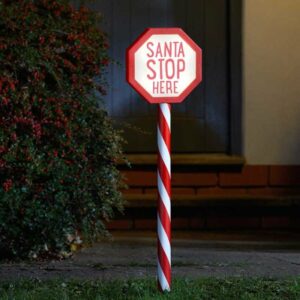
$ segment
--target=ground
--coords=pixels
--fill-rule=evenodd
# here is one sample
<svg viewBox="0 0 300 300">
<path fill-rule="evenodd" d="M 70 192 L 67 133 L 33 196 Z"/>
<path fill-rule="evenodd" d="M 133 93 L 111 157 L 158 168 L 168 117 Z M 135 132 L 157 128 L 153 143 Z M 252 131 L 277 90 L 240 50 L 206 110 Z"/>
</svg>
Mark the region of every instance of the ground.
<svg viewBox="0 0 300 300">
<path fill-rule="evenodd" d="M 172 273 L 174 277 L 195 278 L 212 276 L 217 278 L 232 277 L 255 277 L 288 278 L 300 276 L 300 237 L 298 233 L 268 232 L 253 233 L 225 232 L 220 233 L 210 232 L 203 233 L 191 232 L 174 232 L 172 244 Z M 142 232 L 130 233 L 114 232 L 111 240 L 99 242 L 92 247 L 83 249 L 75 254 L 72 258 L 60 261 L 11 263 L 2 261 L 0 271 L 0 280 L 27 278 L 50 279 L 60 278 L 69 279 L 111 279 L 154 278 L 156 274 L 156 241 L 154 232 Z"/>
</svg>

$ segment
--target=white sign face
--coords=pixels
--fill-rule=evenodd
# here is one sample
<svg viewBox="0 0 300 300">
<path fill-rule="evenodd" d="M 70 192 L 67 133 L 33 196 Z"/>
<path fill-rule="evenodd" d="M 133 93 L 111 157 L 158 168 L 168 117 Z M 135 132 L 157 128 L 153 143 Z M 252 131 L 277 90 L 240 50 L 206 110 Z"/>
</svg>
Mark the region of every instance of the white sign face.
<svg viewBox="0 0 300 300">
<path fill-rule="evenodd" d="M 153 34 L 145 42 L 134 54 L 134 68 L 135 80 L 153 97 L 179 97 L 185 90 L 196 78 L 196 53 L 192 47 L 178 34 Z"/>
</svg>

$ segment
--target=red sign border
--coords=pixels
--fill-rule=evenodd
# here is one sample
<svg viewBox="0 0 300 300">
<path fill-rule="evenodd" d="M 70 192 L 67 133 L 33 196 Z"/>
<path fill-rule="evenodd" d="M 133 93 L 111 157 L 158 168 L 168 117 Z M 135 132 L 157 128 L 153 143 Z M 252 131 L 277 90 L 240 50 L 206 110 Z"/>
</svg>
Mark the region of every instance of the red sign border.
<svg viewBox="0 0 300 300">
<path fill-rule="evenodd" d="M 127 81 L 144 99 L 150 103 L 179 103 L 183 101 L 191 92 L 202 80 L 202 49 L 180 28 L 149 28 L 144 31 L 126 51 L 126 77 Z M 135 79 L 134 74 L 135 67 L 134 54 L 146 41 L 152 34 L 178 34 L 196 53 L 196 77 L 190 84 L 179 96 L 175 97 L 154 97 L 149 94 Z"/>
</svg>

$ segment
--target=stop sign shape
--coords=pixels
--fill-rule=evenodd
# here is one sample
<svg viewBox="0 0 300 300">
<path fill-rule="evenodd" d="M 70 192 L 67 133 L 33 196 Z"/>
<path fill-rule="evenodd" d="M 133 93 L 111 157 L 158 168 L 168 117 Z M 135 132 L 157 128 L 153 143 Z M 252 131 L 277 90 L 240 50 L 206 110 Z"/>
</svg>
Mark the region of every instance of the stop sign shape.
<svg viewBox="0 0 300 300">
<path fill-rule="evenodd" d="M 145 99 L 150 103 L 181 103 L 188 95 L 202 80 L 202 50 L 181 28 L 148 28 L 127 50 L 127 80 L 132 87 Z"/>
</svg>

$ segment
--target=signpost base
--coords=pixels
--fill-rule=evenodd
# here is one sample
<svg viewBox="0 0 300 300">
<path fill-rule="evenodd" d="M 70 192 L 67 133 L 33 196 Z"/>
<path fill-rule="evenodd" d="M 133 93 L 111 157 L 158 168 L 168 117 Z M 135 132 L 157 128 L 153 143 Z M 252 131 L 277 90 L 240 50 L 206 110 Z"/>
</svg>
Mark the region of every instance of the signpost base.
<svg viewBox="0 0 300 300">
<path fill-rule="evenodd" d="M 158 248 L 158 286 L 161 291 L 171 291 L 171 200 L 170 202 L 171 196 L 171 128 L 170 124 L 171 120 L 171 105 L 166 103 L 161 103 L 158 107 L 158 123 L 157 132 L 158 154 L 158 169 L 157 176 L 158 192 L 157 215 L 157 226 Z"/>
</svg>

